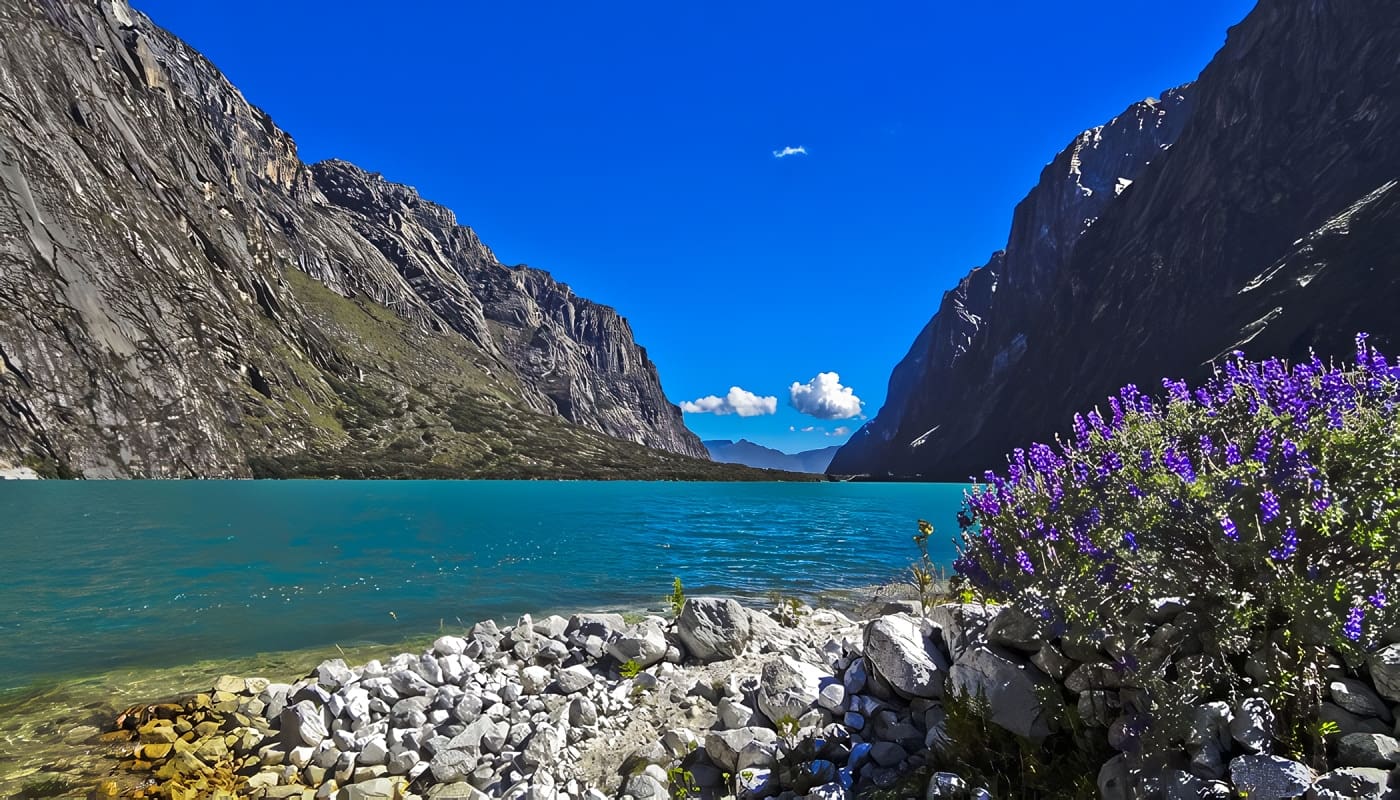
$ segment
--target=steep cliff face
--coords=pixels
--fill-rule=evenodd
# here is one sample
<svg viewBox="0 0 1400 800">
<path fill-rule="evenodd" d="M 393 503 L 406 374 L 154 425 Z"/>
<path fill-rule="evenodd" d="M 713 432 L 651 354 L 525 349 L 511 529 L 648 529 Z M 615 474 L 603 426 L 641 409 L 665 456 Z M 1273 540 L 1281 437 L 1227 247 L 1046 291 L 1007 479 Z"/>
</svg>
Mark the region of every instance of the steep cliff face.
<svg viewBox="0 0 1400 800">
<path fill-rule="evenodd" d="M 632 456 L 655 466 L 651 455 L 607 437 L 702 459 L 707 453 L 662 392 L 654 367 L 615 311 L 580 298 L 539 270 L 504 266 L 451 212 L 342 161 L 304 166 L 292 141 L 203 58 L 120 0 L 18 0 L 0 6 L 0 459 L 89 476 L 236 476 L 261 468 L 336 474 L 337 458 L 364 465 L 378 458 L 439 474 L 586 474 L 581 452 L 624 473 Z"/>
<path fill-rule="evenodd" d="M 1400 255 L 1396 243 L 1394 181 L 1400 177 L 1400 141 L 1393 135 L 1400 111 L 1400 8 L 1384 0 L 1339 3 L 1326 0 L 1264 0 L 1230 34 L 1225 46 L 1187 93 L 1193 109 L 1169 150 L 1152 159 L 1131 186 L 1102 210 L 1053 271 L 1029 282 L 1014 281 L 1008 266 L 970 344 L 949 369 L 906 380 L 889 400 L 894 427 L 876 419 L 839 454 L 830 471 L 956 480 L 997 465 L 1010 447 L 1055 435 L 1075 410 L 1093 405 L 1124 382 L 1153 387 L 1162 376 L 1201 376 L 1215 356 L 1238 347 L 1257 355 L 1346 354 L 1356 330 L 1371 330 L 1382 343 L 1400 340 Z M 1008 258 L 1036 229 L 1013 231 Z"/>
<path fill-rule="evenodd" d="M 963 406 L 971 387 L 962 382 L 971 370 L 994 375 L 1003 374 L 1025 355 L 1028 331 L 1014 321 L 1043 308 L 1080 239 L 1176 139 L 1192 112 L 1191 87 L 1182 87 L 1133 105 L 1108 123 L 1079 134 L 1043 171 L 1039 183 L 1016 208 L 1006 250 L 996 252 L 987 264 L 973 270 L 943 297 L 940 307 L 891 376 L 885 407 L 840 450 L 829 470 L 834 474 L 921 475 L 925 453 L 952 442 L 965 442 L 978 434 L 961 416 L 945 430 L 950 409 L 977 415 L 977 409 Z"/>
</svg>

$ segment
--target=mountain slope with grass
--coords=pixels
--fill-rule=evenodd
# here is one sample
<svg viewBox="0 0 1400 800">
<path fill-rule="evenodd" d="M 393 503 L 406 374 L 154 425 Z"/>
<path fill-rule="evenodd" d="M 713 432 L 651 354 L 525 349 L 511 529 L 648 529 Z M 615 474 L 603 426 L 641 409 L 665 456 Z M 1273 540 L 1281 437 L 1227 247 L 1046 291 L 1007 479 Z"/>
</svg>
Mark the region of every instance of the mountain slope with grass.
<svg viewBox="0 0 1400 800">
<path fill-rule="evenodd" d="M 957 481 L 997 466 L 1011 449 L 1064 431 L 1072 413 L 1098 402 L 1124 384 L 1152 385 L 1164 375 L 1204 378 L 1212 361 L 1233 351 L 1304 358 L 1312 347 L 1327 357 L 1350 353 L 1354 331 L 1369 330 L 1382 345 L 1400 338 L 1400 239 L 1400 141 L 1392 134 L 1400 118 L 1400 6 L 1381 0 L 1344 3 L 1261 0 L 1175 106 L 1166 95 L 1150 115 L 1142 106 L 1082 136 L 1048 167 L 1039 185 L 1017 210 L 1007 248 L 953 290 L 892 377 L 886 406 L 834 458 L 830 473 Z M 1098 185 L 1080 178 L 1099 174 Z"/>
<path fill-rule="evenodd" d="M 292 139 L 239 93 L 212 64 L 121 0 L 25 0 L 0 6 L 0 458 L 49 474 L 94 477 L 230 477 L 254 475 L 581 477 L 719 477 L 739 474 L 735 467 L 716 467 L 662 391 L 656 369 L 618 312 L 575 295 L 544 271 L 501 264 L 470 228 L 411 189 L 344 162 L 301 163 Z"/>
</svg>

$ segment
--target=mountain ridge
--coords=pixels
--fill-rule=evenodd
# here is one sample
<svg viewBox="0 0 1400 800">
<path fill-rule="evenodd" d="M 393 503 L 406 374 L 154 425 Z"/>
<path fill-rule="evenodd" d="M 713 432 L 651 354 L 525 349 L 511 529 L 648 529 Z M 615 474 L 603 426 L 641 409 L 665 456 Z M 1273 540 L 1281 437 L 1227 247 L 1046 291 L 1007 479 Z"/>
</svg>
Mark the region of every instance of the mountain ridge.
<svg viewBox="0 0 1400 800">
<path fill-rule="evenodd" d="M 665 396 L 654 366 L 616 310 L 579 297 L 541 269 L 505 266 L 450 210 L 421 198 L 415 190 L 339 160 L 302 164 L 293 139 L 240 93 L 208 60 L 120 0 L 34 0 L 0 9 L 0 233 L 0 368 L 0 459 L 42 467 L 46 473 L 93 477 L 245 477 L 251 475 L 587 476 L 593 468 L 613 477 L 630 474 L 716 476 L 703 447 Z"/>
<path fill-rule="evenodd" d="M 1154 388 L 1163 376 L 1199 379 L 1209 372 L 1210 359 L 1239 347 L 1254 355 L 1347 357 L 1357 330 L 1368 330 L 1383 347 L 1400 337 L 1393 308 L 1400 304 L 1400 269 L 1393 181 L 1400 176 L 1400 149 L 1386 133 L 1400 120 L 1400 27 L 1395 6 L 1372 0 L 1345 5 L 1264 0 L 1231 31 L 1223 48 L 1187 90 L 1192 108 L 1173 141 L 1087 227 L 1052 271 L 987 270 L 1001 282 L 984 306 L 959 299 L 989 279 L 975 273 L 948 296 L 894 376 L 886 406 L 834 459 L 830 473 L 914 479 L 960 480 L 997 466 L 1012 448 L 1052 439 L 1078 410 L 1086 410 L 1127 382 Z M 972 304 L 977 323 L 958 352 L 946 344 L 960 306 Z M 1026 247 L 1036 231 L 1014 226 L 1007 252 Z"/>
<path fill-rule="evenodd" d="M 765 469 L 776 469 L 802 473 L 825 474 L 831 459 L 839 449 L 839 445 L 793 453 L 788 453 L 763 446 L 745 439 L 739 440 L 703 440 L 704 444 L 712 459 L 718 462 L 742 464 L 751 467 Z"/>
</svg>

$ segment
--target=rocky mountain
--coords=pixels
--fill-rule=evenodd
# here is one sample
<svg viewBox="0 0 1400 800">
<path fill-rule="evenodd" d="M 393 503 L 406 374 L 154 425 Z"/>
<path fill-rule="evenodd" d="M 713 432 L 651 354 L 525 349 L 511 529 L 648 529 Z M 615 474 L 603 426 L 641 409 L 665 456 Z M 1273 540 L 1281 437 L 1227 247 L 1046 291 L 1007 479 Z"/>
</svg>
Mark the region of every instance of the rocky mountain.
<svg viewBox="0 0 1400 800">
<path fill-rule="evenodd" d="M 506 266 L 447 209 L 424 200 L 412 189 L 338 160 L 308 166 L 299 160 L 294 142 L 197 53 L 120 0 L 20 0 L 0 4 L 0 420 L 0 460 L 37 466 L 50 473 L 105 477 L 288 475 L 714 475 L 705 450 L 664 395 L 654 366 L 616 311 L 580 297 L 539 269 Z"/>
<path fill-rule="evenodd" d="M 1084 133 L 1047 167 L 1034 191 L 1017 207 L 1007 247 L 945 295 L 941 307 L 892 376 L 886 406 L 835 456 L 830 473 L 958 481 L 1000 464 L 1009 449 L 1065 431 L 1073 412 L 1093 406 L 1126 382 L 1154 388 L 1163 376 L 1201 378 L 1214 358 L 1237 348 L 1255 355 L 1302 356 L 1310 350 L 1344 358 L 1358 329 L 1371 331 L 1382 344 L 1400 339 L 1400 221 L 1396 186 L 1400 176 L 1400 141 L 1393 135 L 1400 107 L 1400 8 L 1384 0 L 1261 0 L 1194 84 L 1133 107 L 1107 125 Z"/>
<path fill-rule="evenodd" d="M 729 440 L 705 440 L 703 443 L 712 459 L 718 462 L 740 464 L 756 468 L 782 470 L 801 473 L 825 473 L 831 460 L 839 449 L 840 445 L 790 454 L 742 439 L 737 441 Z"/>
</svg>

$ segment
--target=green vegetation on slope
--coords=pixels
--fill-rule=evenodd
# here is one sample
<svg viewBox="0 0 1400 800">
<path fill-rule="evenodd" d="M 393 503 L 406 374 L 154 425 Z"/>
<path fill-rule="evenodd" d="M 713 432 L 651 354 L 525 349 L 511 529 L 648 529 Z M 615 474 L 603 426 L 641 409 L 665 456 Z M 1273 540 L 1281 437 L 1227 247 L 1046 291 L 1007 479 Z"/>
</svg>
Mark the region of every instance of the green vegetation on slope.
<svg viewBox="0 0 1400 800">
<path fill-rule="evenodd" d="M 287 453 L 266 453 L 250 458 L 250 466 L 257 477 L 617 479 L 712 480 L 821 480 L 820 476 L 803 475 L 703 461 L 608 437 L 525 407 L 509 371 L 459 337 L 420 331 L 372 300 L 344 298 L 297 270 L 288 270 L 286 278 L 310 320 L 320 327 L 307 349 L 315 355 L 308 361 L 293 353 L 281 353 L 297 386 L 275 389 L 270 397 L 249 393 L 266 414 L 291 415 L 304 420 L 308 439 L 306 446 Z"/>
</svg>

